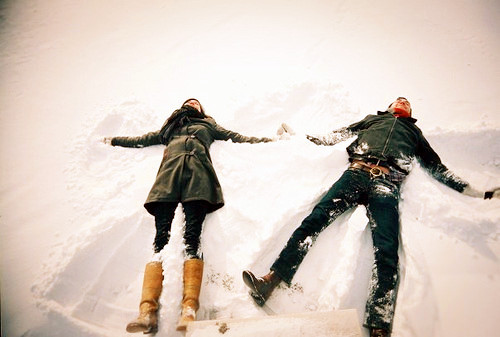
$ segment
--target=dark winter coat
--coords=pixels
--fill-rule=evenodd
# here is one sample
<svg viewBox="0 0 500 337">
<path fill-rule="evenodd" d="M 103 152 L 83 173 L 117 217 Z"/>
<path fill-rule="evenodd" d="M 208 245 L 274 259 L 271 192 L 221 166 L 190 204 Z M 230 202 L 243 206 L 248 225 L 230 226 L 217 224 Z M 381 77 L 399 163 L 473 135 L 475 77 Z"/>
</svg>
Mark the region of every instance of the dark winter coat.
<svg viewBox="0 0 500 337">
<path fill-rule="evenodd" d="M 406 174 L 409 173 L 413 159 L 416 158 L 420 163 L 434 178 L 459 192 L 463 192 L 464 189 L 468 184 L 456 176 L 442 163 L 440 158 L 437 153 L 433 150 L 419 128 L 415 125 L 416 120 L 412 118 L 397 118 L 387 111 L 385 112 L 380 112 L 376 115 L 368 115 L 362 120 L 347 127 L 348 131 L 357 135 L 357 139 L 347 147 L 347 151 L 351 160 L 356 159 L 374 161 L 380 161 Z"/>
<path fill-rule="evenodd" d="M 222 190 L 210 158 L 209 147 L 216 140 L 231 140 L 238 143 L 246 142 L 255 143 L 272 141 L 268 138 L 247 137 L 238 133 L 227 130 L 217 124 L 213 118 L 191 118 L 189 122 L 179 127 L 173 131 L 172 136 L 166 145 L 163 158 L 154 183 L 151 189 L 144 206 L 154 216 L 156 204 L 163 202 L 182 202 L 198 200 L 206 200 L 211 206 L 208 212 L 212 212 L 224 205 Z M 142 147 L 161 144 L 160 130 L 137 137 L 114 137 L 111 142 L 112 146 L 135 147 Z"/>
</svg>

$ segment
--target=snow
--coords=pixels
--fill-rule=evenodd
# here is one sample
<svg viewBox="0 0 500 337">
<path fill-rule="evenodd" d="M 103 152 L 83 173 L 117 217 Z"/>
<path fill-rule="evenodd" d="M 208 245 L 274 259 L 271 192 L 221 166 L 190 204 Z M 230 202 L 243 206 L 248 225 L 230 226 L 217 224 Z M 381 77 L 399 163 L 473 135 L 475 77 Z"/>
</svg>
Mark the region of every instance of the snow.
<svg viewBox="0 0 500 337">
<path fill-rule="evenodd" d="M 272 136 L 283 121 L 298 133 L 288 140 L 262 144 L 213 143 L 210 153 L 223 188 L 226 206 L 207 217 L 202 238 L 205 268 L 198 319 L 264 316 L 252 303 L 240 276 L 243 269 L 265 274 L 291 233 L 347 166 L 346 141 L 331 147 L 317 146 L 305 139 L 304 134 L 322 134 L 349 124 L 385 107 L 398 95 L 409 98 L 417 123 L 447 166 L 479 190 L 500 186 L 500 120 L 495 103 L 500 95 L 500 68 L 497 57 L 500 51 L 500 8 L 496 0 L 421 2 L 313 0 L 229 1 L 122 1 L 20 0 L 0 3 L 1 179 L 1 310 L 2 336 L 79 336 L 88 337 L 127 336 L 124 325 L 136 316 L 144 267 L 152 254 L 153 218 L 141 207 L 153 182 L 163 152 L 160 146 L 138 149 L 113 148 L 99 141 L 105 136 L 138 135 L 158 129 L 167 116 L 188 97 L 198 97 L 209 114 L 224 127 L 250 136 Z M 499 200 L 484 201 L 459 194 L 434 181 L 417 166 L 405 182 L 402 203 L 401 281 L 394 323 L 393 337 L 496 336 L 500 295 Z M 292 286 L 277 289 L 268 303 L 278 313 L 355 308 L 362 319 L 373 255 L 364 207 L 355 211 L 344 215 L 320 235 L 296 274 Z M 158 336 L 183 336 L 175 330 L 182 291 L 182 212 L 178 208 L 170 244 L 162 252 L 165 276 Z"/>
</svg>

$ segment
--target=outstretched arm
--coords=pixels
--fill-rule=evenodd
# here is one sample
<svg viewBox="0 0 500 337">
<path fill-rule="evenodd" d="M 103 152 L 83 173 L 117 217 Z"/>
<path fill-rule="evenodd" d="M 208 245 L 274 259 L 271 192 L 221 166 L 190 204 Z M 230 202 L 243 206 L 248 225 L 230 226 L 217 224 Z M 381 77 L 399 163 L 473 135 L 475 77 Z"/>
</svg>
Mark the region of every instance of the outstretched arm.
<svg viewBox="0 0 500 337">
<path fill-rule="evenodd" d="M 487 199 L 498 198 L 500 199 L 500 187 L 496 188 L 493 189 L 489 191 L 485 191 L 485 192 L 477 190 L 469 185 L 464 189 L 462 193 L 469 196 L 479 198 Z"/>
<path fill-rule="evenodd" d="M 306 138 L 317 145 L 324 145 L 331 146 L 343 141 L 356 135 L 356 132 L 351 131 L 346 127 L 334 130 L 326 135 L 320 136 L 316 136 L 306 135 Z"/>
<path fill-rule="evenodd" d="M 424 138 L 419 150 L 419 158 L 420 162 L 425 169 L 437 180 L 465 195 L 473 197 L 487 199 L 496 198 L 500 198 L 500 188 L 495 188 L 489 191 L 480 191 L 474 188 L 468 183 L 457 176 L 446 167 L 441 161 L 439 157 Z"/>
<path fill-rule="evenodd" d="M 239 134 L 239 133 L 228 130 L 217 124 L 215 124 L 215 139 L 223 140 L 227 140 L 231 139 L 234 143 L 245 143 L 243 142 L 252 143 L 269 142 L 274 141 L 270 138 L 264 137 L 250 137 Z"/>
<path fill-rule="evenodd" d="M 155 145 L 161 144 L 159 135 L 159 131 L 154 131 L 141 136 L 133 137 L 106 137 L 103 139 L 104 143 L 114 146 L 130 147 L 139 148 Z"/>
</svg>

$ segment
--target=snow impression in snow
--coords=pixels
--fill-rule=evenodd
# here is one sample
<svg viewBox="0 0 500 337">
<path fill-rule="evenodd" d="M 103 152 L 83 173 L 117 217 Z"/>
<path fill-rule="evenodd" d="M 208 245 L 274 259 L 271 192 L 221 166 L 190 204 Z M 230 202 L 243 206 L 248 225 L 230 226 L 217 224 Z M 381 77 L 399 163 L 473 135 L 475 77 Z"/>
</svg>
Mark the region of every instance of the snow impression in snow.
<svg viewBox="0 0 500 337">
<path fill-rule="evenodd" d="M 418 125 L 448 168 L 480 190 L 500 186 L 500 119 L 495 102 L 500 95 L 499 56 L 499 11 L 495 1 L 425 1 L 415 2 L 377 1 L 304 0 L 206 1 L 120 1 L 20 0 L 0 3 L 0 131 L 1 315 L 2 337 L 105 337 L 128 336 L 124 326 L 137 315 L 144 267 L 151 257 L 154 232 L 153 219 L 142 206 L 161 162 L 162 146 L 134 149 L 112 147 L 101 142 L 103 136 L 136 136 L 159 128 L 167 116 L 188 97 L 197 97 L 220 125 L 249 136 L 272 136 L 283 121 L 297 132 L 290 139 L 264 144 L 236 144 L 218 141 L 211 146 L 211 156 L 225 195 L 226 206 L 206 218 L 202 241 L 205 264 L 198 319 L 265 316 L 252 302 L 240 277 L 243 269 L 265 274 L 290 235 L 347 166 L 347 139 L 333 146 L 318 146 L 305 139 L 305 134 L 325 135 L 386 107 L 396 96 L 409 97 Z M 436 182 L 416 165 L 405 183 L 401 203 L 401 278 L 392 337 L 494 336 L 498 331 L 500 291 L 499 201 L 468 198 Z M 363 206 L 343 215 L 318 236 L 289 287 L 279 286 L 267 303 L 277 313 L 355 308 L 362 319 L 373 258 L 372 243 Z M 182 212 L 178 208 L 170 243 L 162 253 L 165 275 L 158 336 L 183 336 L 176 330 L 182 292 Z"/>
<path fill-rule="evenodd" d="M 247 135 L 270 136 L 259 129 L 261 125 L 278 127 L 281 120 L 296 128 L 297 134 L 288 140 L 259 144 L 239 144 L 217 141 L 211 147 L 212 158 L 220 179 L 226 202 L 225 207 L 207 217 L 202 238 L 205 267 L 198 319 L 214 319 L 222 317 L 251 317 L 265 314 L 254 306 L 241 279 L 241 271 L 248 268 L 259 274 L 266 272 L 295 228 L 347 166 L 347 140 L 332 147 L 318 146 L 305 139 L 304 131 L 311 130 L 320 133 L 362 118 L 362 114 L 352 112 L 340 86 L 305 84 L 271 95 L 264 101 L 251 103 L 237 110 L 233 121 L 223 126 Z M 136 149 L 112 147 L 99 142 L 106 135 L 138 135 L 157 129 L 163 118 L 139 101 L 128 101 L 90 118 L 82 134 L 75 138 L 70 151 L 74 160 L 67 169 L 73 202 L 78 211 L 88 213 L 93 218 L 53 254 L 34 290 L 40 308 L 57 317 L 58 324 L 92 336 L 111 336 L 123 333 L 124 324 L 136 316 L 145 262 L 151 259 L 155 220 L 142 207 L 162 157 L 163 146 Z M 404 187 L 402 209 L 402 278 L 395 320 L 395 331 L 412 330 L 409 320 L 416 312 L 425 325 L 416 325 L 416 335 L 434 335 L 439 327 L 439 315 L 423 252 L 426 242 L 420 242 L 417 234 L 422 228 L 461 240 L 483 250 L 476 253 L 496 259 L 485 243 L 474 240 L 496 240 L 499 214 L 491 204 L 468 198 L 441 186 L 417 167 Z M 299 269 L 291 287 L 281 286 L 268 301 L 269 306 L 279 313 L 356 308 L 362 320 L 373 258 L 368 222 L 363 206 L 342 216 L 320 235 Z M 159 336 L 182 335 L 175 331 L 182 294 L 182 236 L 183 216 L 179 207 L 173 227 L 171 242 L 162 253 L 165 276 L 161 300 Z M 460 164 L 461 158 L 474 157 L 474 148 L 496 149 L 493 142 L 500 132 L 490 129 L 466 135 L 475 144 L 457 155 L 453 166 L 462 176 L 485 180 L 498 177 L 498 163 L 491 159 L 500 157 L 500 151 L 477 157 L 475 163 L 483 168 L 481 175 Z M 448 146 L 465 135 L 449 133 L 445 142 Z M 313 93 L 298 105 L 294 98 L 302 91 Z M 44 327 L 30 335 L 49 333 Z M 329 109 L 316 105 L 315 101 L 323 102 Z M 265 106 L 280 107 L 267 112 Z M 216 111 L 209 113 L 217 120 Z M 430 135 L 431 140 L 443 137 Z M 444 155 L 453 151 L 451 145 Z"/>
</svg>

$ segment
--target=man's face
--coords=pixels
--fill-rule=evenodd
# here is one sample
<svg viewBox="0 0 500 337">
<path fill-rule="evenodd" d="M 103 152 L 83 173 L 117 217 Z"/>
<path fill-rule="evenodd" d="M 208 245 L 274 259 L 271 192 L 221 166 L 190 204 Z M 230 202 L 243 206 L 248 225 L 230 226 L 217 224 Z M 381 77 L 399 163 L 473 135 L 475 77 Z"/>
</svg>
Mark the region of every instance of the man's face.
<svg viewBox="0 0 500 337">
<path fill-rule="evenodd" d="M 193 99 L 188 101 L 183 105 L 188 105 L 196 109 L 200 112 L 201 112 L 201 107 L 200 103 L 196 100 Z"/>
<path fill-rule="evenodd" d="M 395 101 L 391 104 L 390 108 L 392 109 L 393 113 L 396 113 L 401 115 L 410 116 L 411 114 L 411 106 L 408 100 L 404 98 L 400 97 Z"/>
</svg>

